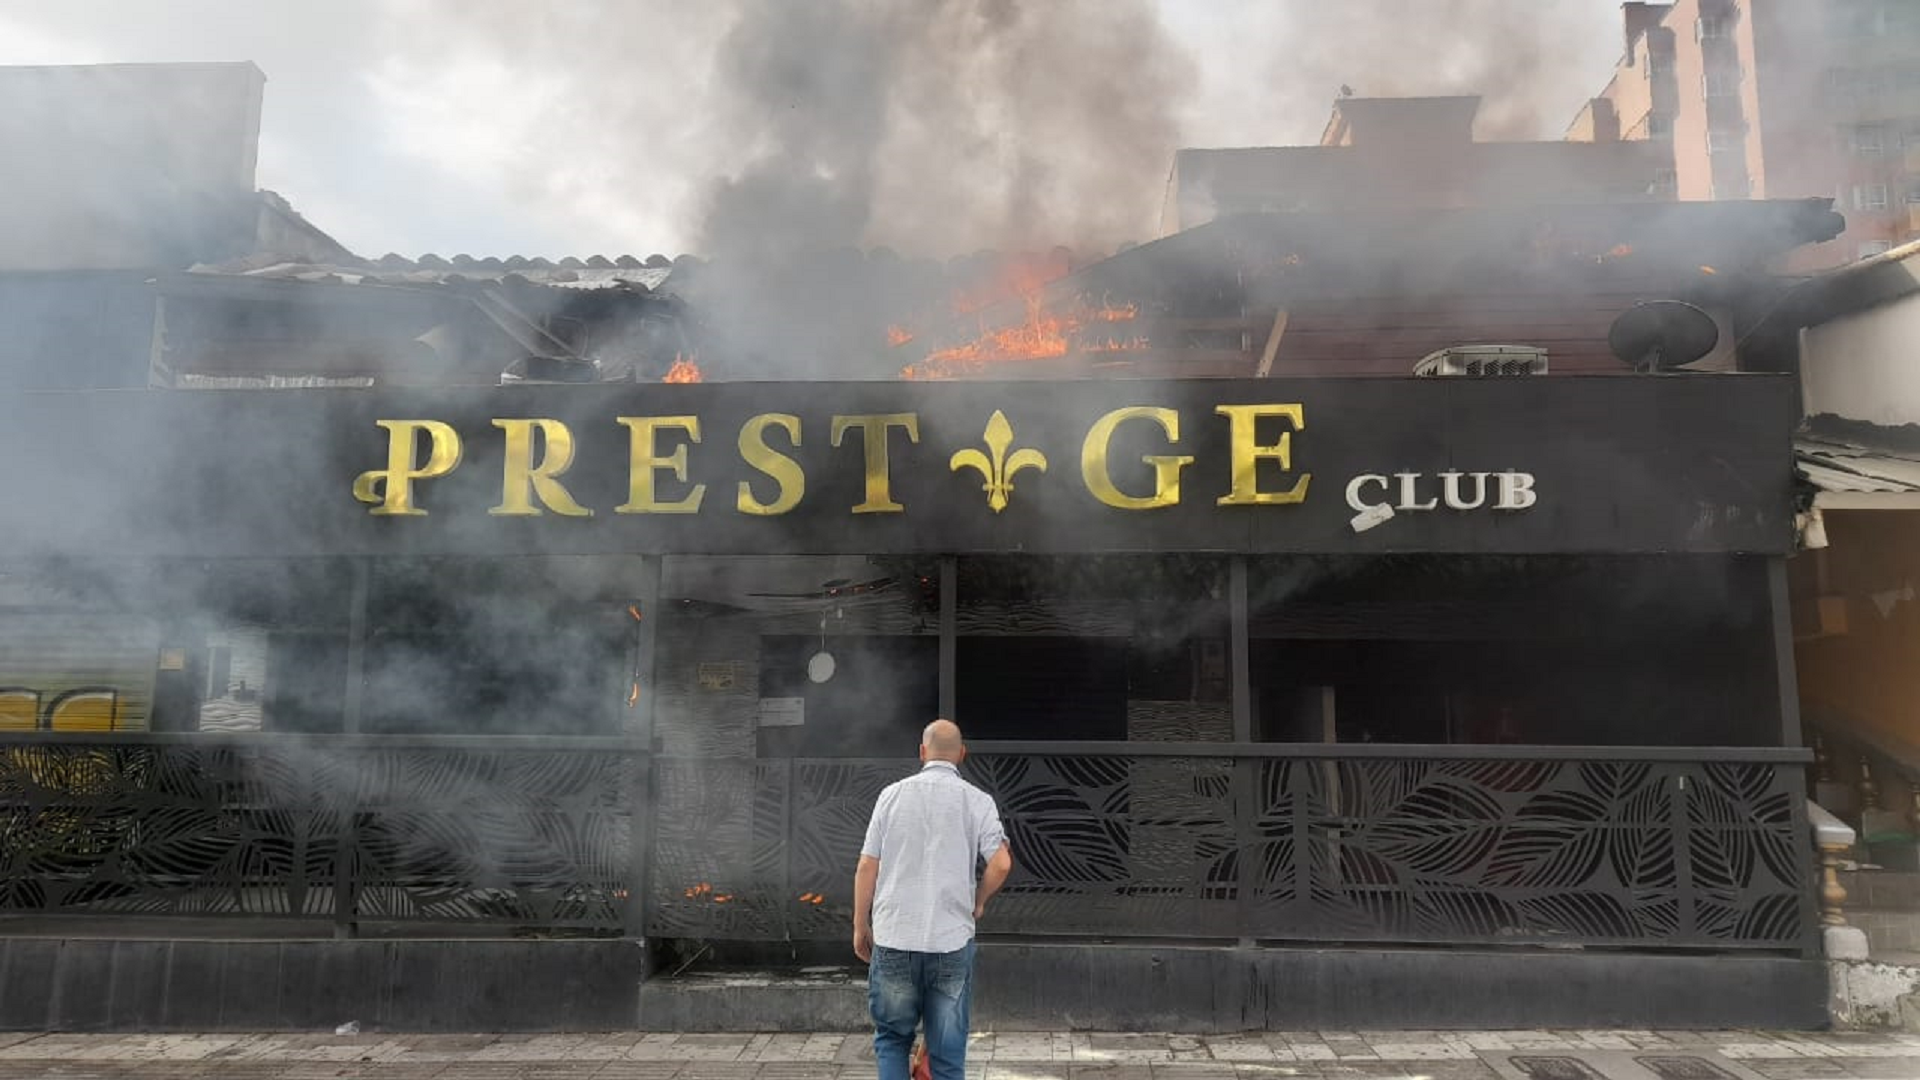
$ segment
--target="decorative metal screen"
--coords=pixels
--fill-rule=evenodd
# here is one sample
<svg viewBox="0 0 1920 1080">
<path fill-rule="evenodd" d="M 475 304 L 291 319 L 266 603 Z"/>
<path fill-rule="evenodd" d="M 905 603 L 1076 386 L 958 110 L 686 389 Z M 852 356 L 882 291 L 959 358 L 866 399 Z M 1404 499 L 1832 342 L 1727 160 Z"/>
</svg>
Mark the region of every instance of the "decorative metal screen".
<svg viewBox="0 0 1920 1080">
<path fill-rule="evenodd" d="M 1481 748 L 1444 753 L 1278 746 L 1227 757 L 1183 747 L 1100 744 L 1095 752 L 979 753 L 965 772 L 999 801 L 1018 867 L 984 928 L 992 933 L 1324 941 L 1520 943 L 1648 947 L 1807 949 L 1814 927 L 1801 766 L 1778 752 L 1727 752 L 1716 762 L 1657 752 Z M 0 744 L 0 914 L 203 916 L 635 930 L 629 868 L 648 840 L 631 832 L 647 759 L 626 744 L 456 746 L 285 738 L 56 740 L 25 736 Z M 651 780 L 653 833 L 644 926 L 657 936 L 747 940 L 838 939 L 848 931 L 852 875 L 870 809 L 881 790 L 916 767 L 899 760 L 655 759 Z"/>
<path fill-rule="evenodd" d="M 1414 758 L 1274 747 L 1271 754 L 1235 757 L 1172 753 L 984 754 L 968 759 L 966 774 L 996 798 L 1009 832 L 1017 868 L 983 929 L 993 933 L 1377 942 L 1463 942 L 1703 948 L 1805 949 L 1813 927 L 1802 781 L 1797 765 L 1766 760 L 1711 762 L 1654 754 L 1611 760 L 1536 748 Z M 658 935 L 726 938 L 839 938 L 848 930 L 852 873 L 870 807 L 883 786 L 912 772 L 912 762 L 811 760 L 716 763 L 679 760 L 659 766 L 660 826 L 649 929 Z"/>
<path fill-rule="evenodd" d="M 265 738 L 229 741 L 16 742 L 0 745 L 0 913 L 184 915 L 330 919 L 338 922 L 449 921 L 614 929 L 622 925 L 630 844 L 631 767 L 643 760 L 604 749 L 448 748 Z"/>
</svg>

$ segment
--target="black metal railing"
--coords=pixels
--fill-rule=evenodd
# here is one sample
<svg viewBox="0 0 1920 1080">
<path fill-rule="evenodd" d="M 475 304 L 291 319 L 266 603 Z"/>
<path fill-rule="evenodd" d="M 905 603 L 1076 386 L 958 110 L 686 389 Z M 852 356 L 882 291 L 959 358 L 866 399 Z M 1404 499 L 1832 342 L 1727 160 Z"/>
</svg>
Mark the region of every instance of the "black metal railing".
<svg viewBox="0 0 1920 1080">
<path fill-rule="evenodd" d="M 535 929 L 740 940 L 835 940 L 847 934 L 853 865 L 877 794 L 915 767 L 904 760 L 651 758 L 627 740 L 444 739 L 12 733 L 0 735 L 0 917 L 197 917 L 312 922 L 346 934 L 372 923 Z M 1018 865 L 983 934 L 1367 943 L 1475 943 L 1808 951 L 1817 929 L 1804 793 L 1807 754 L 1798 751 L 1596 748 L 1007 743 L 978 745 L 964 771 L 998 800 Z"/>
<path fill-rule="evenodd" d="M 349 934 L 361 923 L 480 924 L 616 932 L 633 921 L 627 899 L 636 772 L 646 761 L 630 744 L 611 740 L 432 740 L 130 734 L 0 737 L 0 916 L 146 916 L 330 922 Z"/>
<path fill-rule="evenodd" d="M 978 747 L 964 771 L 999 801 L 1018 867 L 981 932 L 993 934 L 1398 943 L 1490 943 L 1648 948 L 1809 950 L 1816 927 L 1801 751 L 1588 748 L 1135 744 L 995 744 Z M 914 767 L 899 760 L 665 760 L 656 764 L 659 816 L 648 929 L 660 935 L 744 939 L 834 939 L 846 934 L 853 866 L 871 805 L 882 788 Z"/>
</svg>

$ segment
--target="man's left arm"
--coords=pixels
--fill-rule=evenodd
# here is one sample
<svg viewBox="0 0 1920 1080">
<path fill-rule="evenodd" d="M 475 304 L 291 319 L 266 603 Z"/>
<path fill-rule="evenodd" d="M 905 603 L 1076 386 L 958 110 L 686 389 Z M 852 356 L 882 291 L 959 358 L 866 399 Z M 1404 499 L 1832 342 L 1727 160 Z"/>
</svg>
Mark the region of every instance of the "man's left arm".
<svg viewBox="0 0 1920 1080">
<path fill-rule="evenodd" d="M 856 956 L 863 962 L 870 962 L 872 949 L 871 911 L 880 865 L 879 859 L 863 854 L 857 864 L 854 885 L 853 945 Z"/>
<path fill-rule="evenodd" d="M 873 945 L 871 915 L 885 839 L 887 822 L 891 813 L 894 789 L 890 787 L 881 794 L 870 817 L 855 875 L 854 885 L 853 948 L 856 955 L 862 962 L 870 962 Z"/>
<path fill-rule="evenodd" d="M 993 800 L 983 795 L 977 799 L 976 811 L 977 856 L 984 860 L 984 867 L 977 887 L 974 909 L 974 917 L 976 921 L 983 917 L 987 903 L 1000 889 L 1013 869 L 1013 864 L 1004 828 Z"/>
</svg>

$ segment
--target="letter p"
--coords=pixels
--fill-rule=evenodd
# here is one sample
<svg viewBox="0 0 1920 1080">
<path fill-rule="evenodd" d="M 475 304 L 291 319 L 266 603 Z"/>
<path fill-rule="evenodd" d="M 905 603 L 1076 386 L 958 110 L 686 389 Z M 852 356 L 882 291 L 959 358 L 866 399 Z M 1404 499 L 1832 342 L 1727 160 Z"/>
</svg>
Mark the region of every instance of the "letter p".
<svg viewBox="0 0 1920 1080">
<path fill-rule="evenodd" d="M 456 431 L 446 423 L 430 420 L 380 420 L 376 424 L 389 432 L 387 468 L 361 473 L 353 483 L 353 495 L 359 501 L 375 504 L 368 513 L 375 516 L 425 516 L 428 512 L 413 505 L 413 481 L 441 477 L 453 471 L 462 460 L 462 443 Z M 430 448 L 424 465 L 414 462 L 418 432 L 425 432 L 430 439 Z"/>
</svg>

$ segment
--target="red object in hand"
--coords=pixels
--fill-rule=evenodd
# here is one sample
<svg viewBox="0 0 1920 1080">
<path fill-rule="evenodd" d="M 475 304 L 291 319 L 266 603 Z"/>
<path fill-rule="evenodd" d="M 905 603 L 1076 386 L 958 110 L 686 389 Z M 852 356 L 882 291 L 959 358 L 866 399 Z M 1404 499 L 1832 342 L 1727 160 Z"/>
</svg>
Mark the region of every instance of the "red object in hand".
<svg viewBox="0 0 1920 1080">
<path fill-rule="evenodd" d="M 929 1060 L 925 1043 L 916 1043 L 910 1059 L 910 1074 L 911 1080 L 932 1080 Z"/>
</svg>

